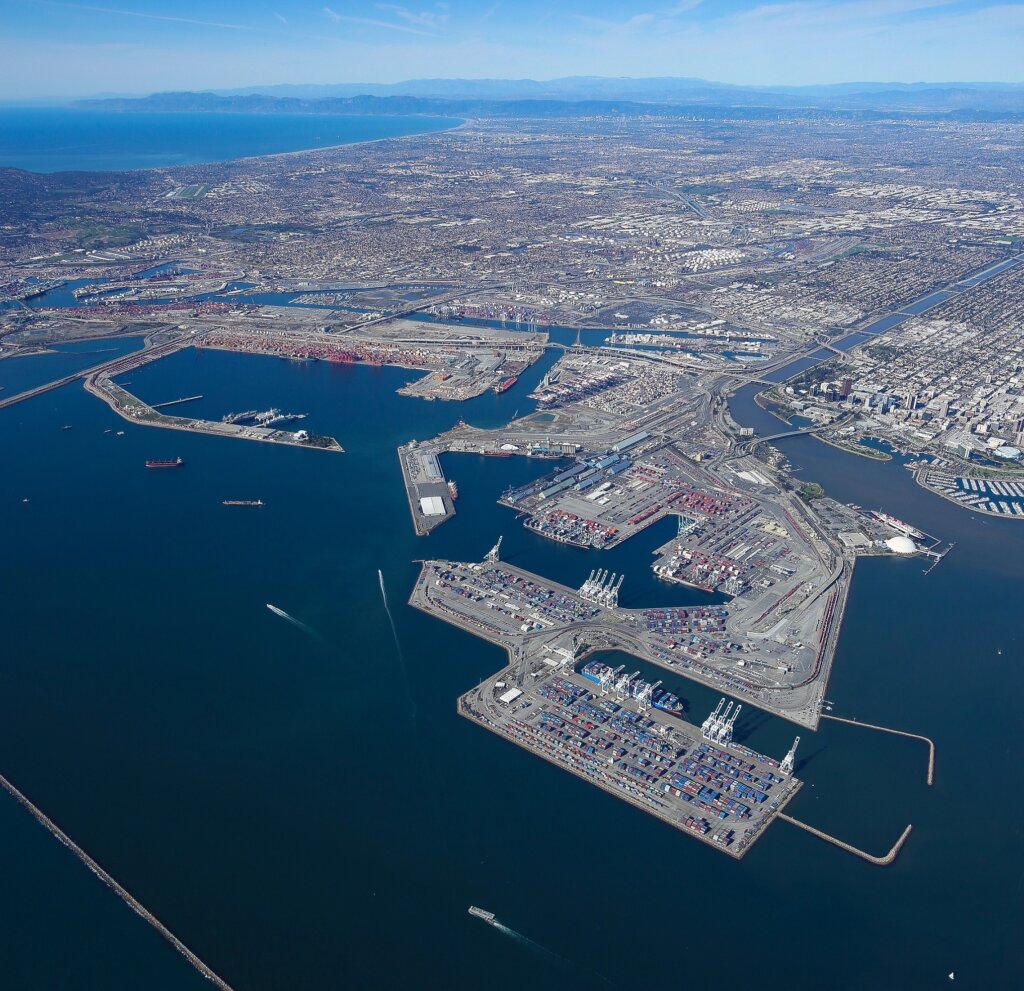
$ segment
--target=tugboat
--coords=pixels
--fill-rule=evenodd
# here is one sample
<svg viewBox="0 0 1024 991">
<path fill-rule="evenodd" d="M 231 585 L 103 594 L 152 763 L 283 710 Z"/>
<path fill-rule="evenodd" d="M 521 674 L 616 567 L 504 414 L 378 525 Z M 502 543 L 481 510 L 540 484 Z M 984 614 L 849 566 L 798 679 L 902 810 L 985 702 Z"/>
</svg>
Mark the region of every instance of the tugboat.
<svg viewBox="0 0 1024 991">
<path fill-rule="evenodd" d="M 183 466 L 185 462 L 180 456 L 174 459 L 150 460 L 145 461 L 145 467 L 148 469 L 171 468 L 177 468 Z"/>
</svg>

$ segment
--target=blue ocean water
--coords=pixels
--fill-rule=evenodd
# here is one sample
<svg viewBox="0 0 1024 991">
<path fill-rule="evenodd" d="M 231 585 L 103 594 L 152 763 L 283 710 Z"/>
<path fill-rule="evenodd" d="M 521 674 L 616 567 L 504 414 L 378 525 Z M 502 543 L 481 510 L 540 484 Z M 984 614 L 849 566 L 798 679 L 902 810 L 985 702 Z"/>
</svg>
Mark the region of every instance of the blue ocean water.
<svg viewBox="0 0 1024 991">
<path fill-rule="evenodd" d="M 184 165 L 303 150 L 441 130 L 458 125 L 459 120 L 425 116 L 370 116 L 228 113 L 178 113 L 116 112 L 60 108 L 0 108 L 0 166 L 45 173 L 64 171 L 115 171 Z"/>
<path fill-rule="evenodd" d="M 609 553 L 578 551 L 531 534 L 495 501 L 504 488 L 545 470 L 525 460 L 449 455 L 444 468 L 460 484 L 459 514 L 427 539 L 413 536 L 394 445 L 451 427 L 458 418 L 490 426 L 530 408 L 525 396 L 553 354 L 504 394 L 455 405 L 400 397 L 393 391 L 416 373 L 190 350 L 131 373 L 132 388 L 151 402 L 202 393 L 189 411 L 206 416 L 271 405 L 308 414 L 308 428 L 338 436 L 344 456 L 166 431 L 126 423 L 75 384 L 0 412 L 0 501 L 5 517 L 0 676 L 0 768 L 239 991 L 424 988 L 452 991 L 653 987 L 674 975 L 705 987 L 729 975 L 779 991 L 935 989 L 955 970 L 958 988 L 1014 988 L 1022 971 L 1020 735 L 1021 662 L 1018 591 L 1024 576 L 1024 526 L 974 516 L 920 490 L 899 463 L 864 462 L 807 438 L 779 442 L 805 478 L 820 480 L 835 497 L 890 510 L 957 546 L 929 576 L 917 560 L 872 559 L 858 563 L 829 694 L 840 714 L 929 734 L 939 746 L 935 788 L 925 786 L 923 745 L 831 722 L 802 737 L 800 775 L 807 783 L 791 813 L 872 852 L 883 853 L 909 821 L 915 829 L 895 866 L 880 870 L 779 822 L 739 864 L 457 717 L 454 698 L 503 662 L 501 650 L 404 606 L 421 556 L 477 559 L 504 533 L 504 558 L 573 585 L 598 563 L 625 573 L 628 605 L 704 600 L 700 592 L 660 584 L 649 574 L 650 550 L 669 534 L 648 532 Z M 2 986 L 71 990 L 201 987 L 199 976 L 20 810 L 0 794 L 0 946 Z M 757 749 L 782 754 L 797 731 L 785 722 L 745 708 L 738 734 Z M 709 690 L 665 674 L 698 721 L 717 701 Z M 778 426 L 742 392 L 732 403 L 738 419 L 768 433 Z M 546 952 L 466 916 L 469 903 L 484 906 Z M 183 456 L 181 471 L 146 472 L 144 458 Z M 398 635 L 397 650 L 376 577 L 382 570 Z M 264 499 L 262 509 L 224 508 L 222 499 Z M 266 610 L 270 601 L 306 625 L 313 635 Z"/>
</svg>

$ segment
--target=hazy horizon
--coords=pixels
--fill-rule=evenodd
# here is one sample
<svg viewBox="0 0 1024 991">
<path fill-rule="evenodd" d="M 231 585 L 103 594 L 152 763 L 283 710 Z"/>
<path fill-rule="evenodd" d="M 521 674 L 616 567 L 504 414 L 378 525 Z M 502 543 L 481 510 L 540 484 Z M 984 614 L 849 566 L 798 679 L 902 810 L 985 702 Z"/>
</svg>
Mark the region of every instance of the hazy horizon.
<svg viewBox="0 0 1024 991">
<path fill-rule="evenodd" d="M 386 84 L 433 78 L 549 80 L 572 76 L 694 78 L 741 86 L 792 86 L 843 83 L 1016 83 L 1024 81 L 1024 6 L 983 0 L 788 0 L 771 4 L 745 0 L 680 0 L 655 3 L 568 0 L 555 8 L 532 0 L 498 0 L 485 8 L 460 0 L 411 6 L 366 0 L 332 4 L 288 0 L 257 7 L 239 0 L 125 0 L 108 5 L 46 0 L 11 0 L 0 15 L 7 50 L 0 68 L 0 101 L 70 100 L 102 94 L 136 95 L 175 90 L 203 91 L 279 85 Z"/>
</svg>

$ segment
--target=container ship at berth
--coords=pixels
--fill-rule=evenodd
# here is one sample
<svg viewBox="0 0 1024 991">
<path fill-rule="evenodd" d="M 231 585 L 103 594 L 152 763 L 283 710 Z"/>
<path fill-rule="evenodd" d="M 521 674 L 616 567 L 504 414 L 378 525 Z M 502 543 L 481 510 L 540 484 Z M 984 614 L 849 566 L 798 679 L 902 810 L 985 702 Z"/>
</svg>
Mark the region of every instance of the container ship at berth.
<svg viewBox="0 0 1024 991">
<path fill-rule="evenodd" d="M 158 459 L 145 461 L 145 467 L 148 469 L 177 468 L 184 465 L 184 460 L 180 457 L 173 459 L 166 459 L 162 460 Z"/>
<path fill-rule="evenodd" d="M 600 662 L 594 661 L 584 665 L 580 672 L 587 679 L 600 684 L 607 684 L 608 688 L 616 694 L 636 699 L 650 691 L 649 698 L 651 705 L 660 710 L 673 714 L 680 715 L 684 710 L 684 705 L 676 695 L 659 687 L 660 682 L 653 685 L 639 678 L 638 672 L 631 675 L 622 675 L 623 668 L 614 669 Z"/>
<path fill-rule="evenodd" d="M 504 379 L 493 387 L 493 391 L 499 394 L 504 392 L 517 383 L 517 376 L 511 376 Z"/>
<path fill-rule="evenodd" d="M 879 511 L 871 511 L 871 516 L 877 520 L 904 534 L 913 538 L 924 539 L 926 535 L 917 529 L 893 516 Z"/>
</svg>

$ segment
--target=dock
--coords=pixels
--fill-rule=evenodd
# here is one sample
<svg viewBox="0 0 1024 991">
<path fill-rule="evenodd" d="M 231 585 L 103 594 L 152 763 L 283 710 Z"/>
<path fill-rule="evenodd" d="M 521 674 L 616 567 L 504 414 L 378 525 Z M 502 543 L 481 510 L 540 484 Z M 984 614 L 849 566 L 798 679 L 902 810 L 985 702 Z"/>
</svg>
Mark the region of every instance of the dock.
<svg viewBox="0 0 1024 991">
<path fill-rule="evenodd" d="M 707 734 L 682 718 L 680 707 L 659 709 L 658 683 L 647 683 L 637 673 L 596 685 L 593 667 L 581 673 L 588 656 L 598 651 L 618 649 L 745 699 L 756 693 L 720 670 L 671 658 L 659 648 L 649 625 L 649 610 L 622 609 L 617 606 L 617 584 L 590 578 L 579 592 L 500 562 L 498 544 L 480 565 L 425 560 L 409 603 L 507 651 L 509 664 L 458 699 L 458 714 L 670 825 L 739 859 L 802 785 L 782 762 L 733 743 L 731 726 L 727 738 Z M 798 691 L 778 704 L 761 697 L 752 703 L 797 722 L 806 719 L 805 696 Z M 697 608 L 688 613 L 697 624 L 710 620 L 711 612 Z"/>
<path fill-rule="evenodd" d="M 417 536 L 425 536 L 455 515 L 454 500 L 440 465 L 438 451 L 427 447 L 421 448 L 415 441 L 397 449 L 410 512 Z"/>
<path fill-rule="evenodd" d="M 151 405 L 153 409 L 159 409 L 203 399 L 203 395 L 194 395 Z"/>
<path fill-rule="evenodd" d="M 795 795 L 803 783 L 781 771 L 779 762 L 743 747 L 702 741 L 700 730 L 677 715 L 665 713 L 632 698 L 599 694 L 599 687 L 574 670 L 574 664 L 558 662 L 554 662 L 522 679 L 514 666 L 502 670 L 459 698 L 457 713 L 533 754 L 643 811 L 666 824 L 737 859 L 742 858 L 767 827 Z"/>
<path fill-rule="evenodd" d="M 343 454 L 343 448 L 334 437 L 321 437 L 263 427 L 250 426 L 173 416 L 161 413 L 113 381 L 112 374 L 122 374 L 131 368 L 120 367 L 115 370 L 108 369 L 89 375 L 84 382 L 86 390 L 103 401 L 122 418 L 140 425 L 193 432 L 210 435 L 294 446 Z"/>
<path fill-rule="evenodd" d="M 562 636 L 570 638 L 576 650 L 623 650 L 651 664 L 694 681 L 804 727 L 815 729 L 819 723 L 826 673 L 819 649 L 806 648 L 800 656 L 792 645 L 765 637 L 756 641 L 743 668 L 737 664 L 735 654 L 723 655 L 716 645 L 733 643 L 737 635 L 729 630 L 729 607 L 719 606 L 654 609 L 619 607 L 611 588 L 596 589 L 586 581 L 581 589 L 573 589 L 501 561 L 479 563 L 423 561 L 420 574 L 410 596 L 409 604 L 532 662 L 542 654 L 546 645 Z M 777 668 L 788 665 L 787 681 Z"/>
</svg>

